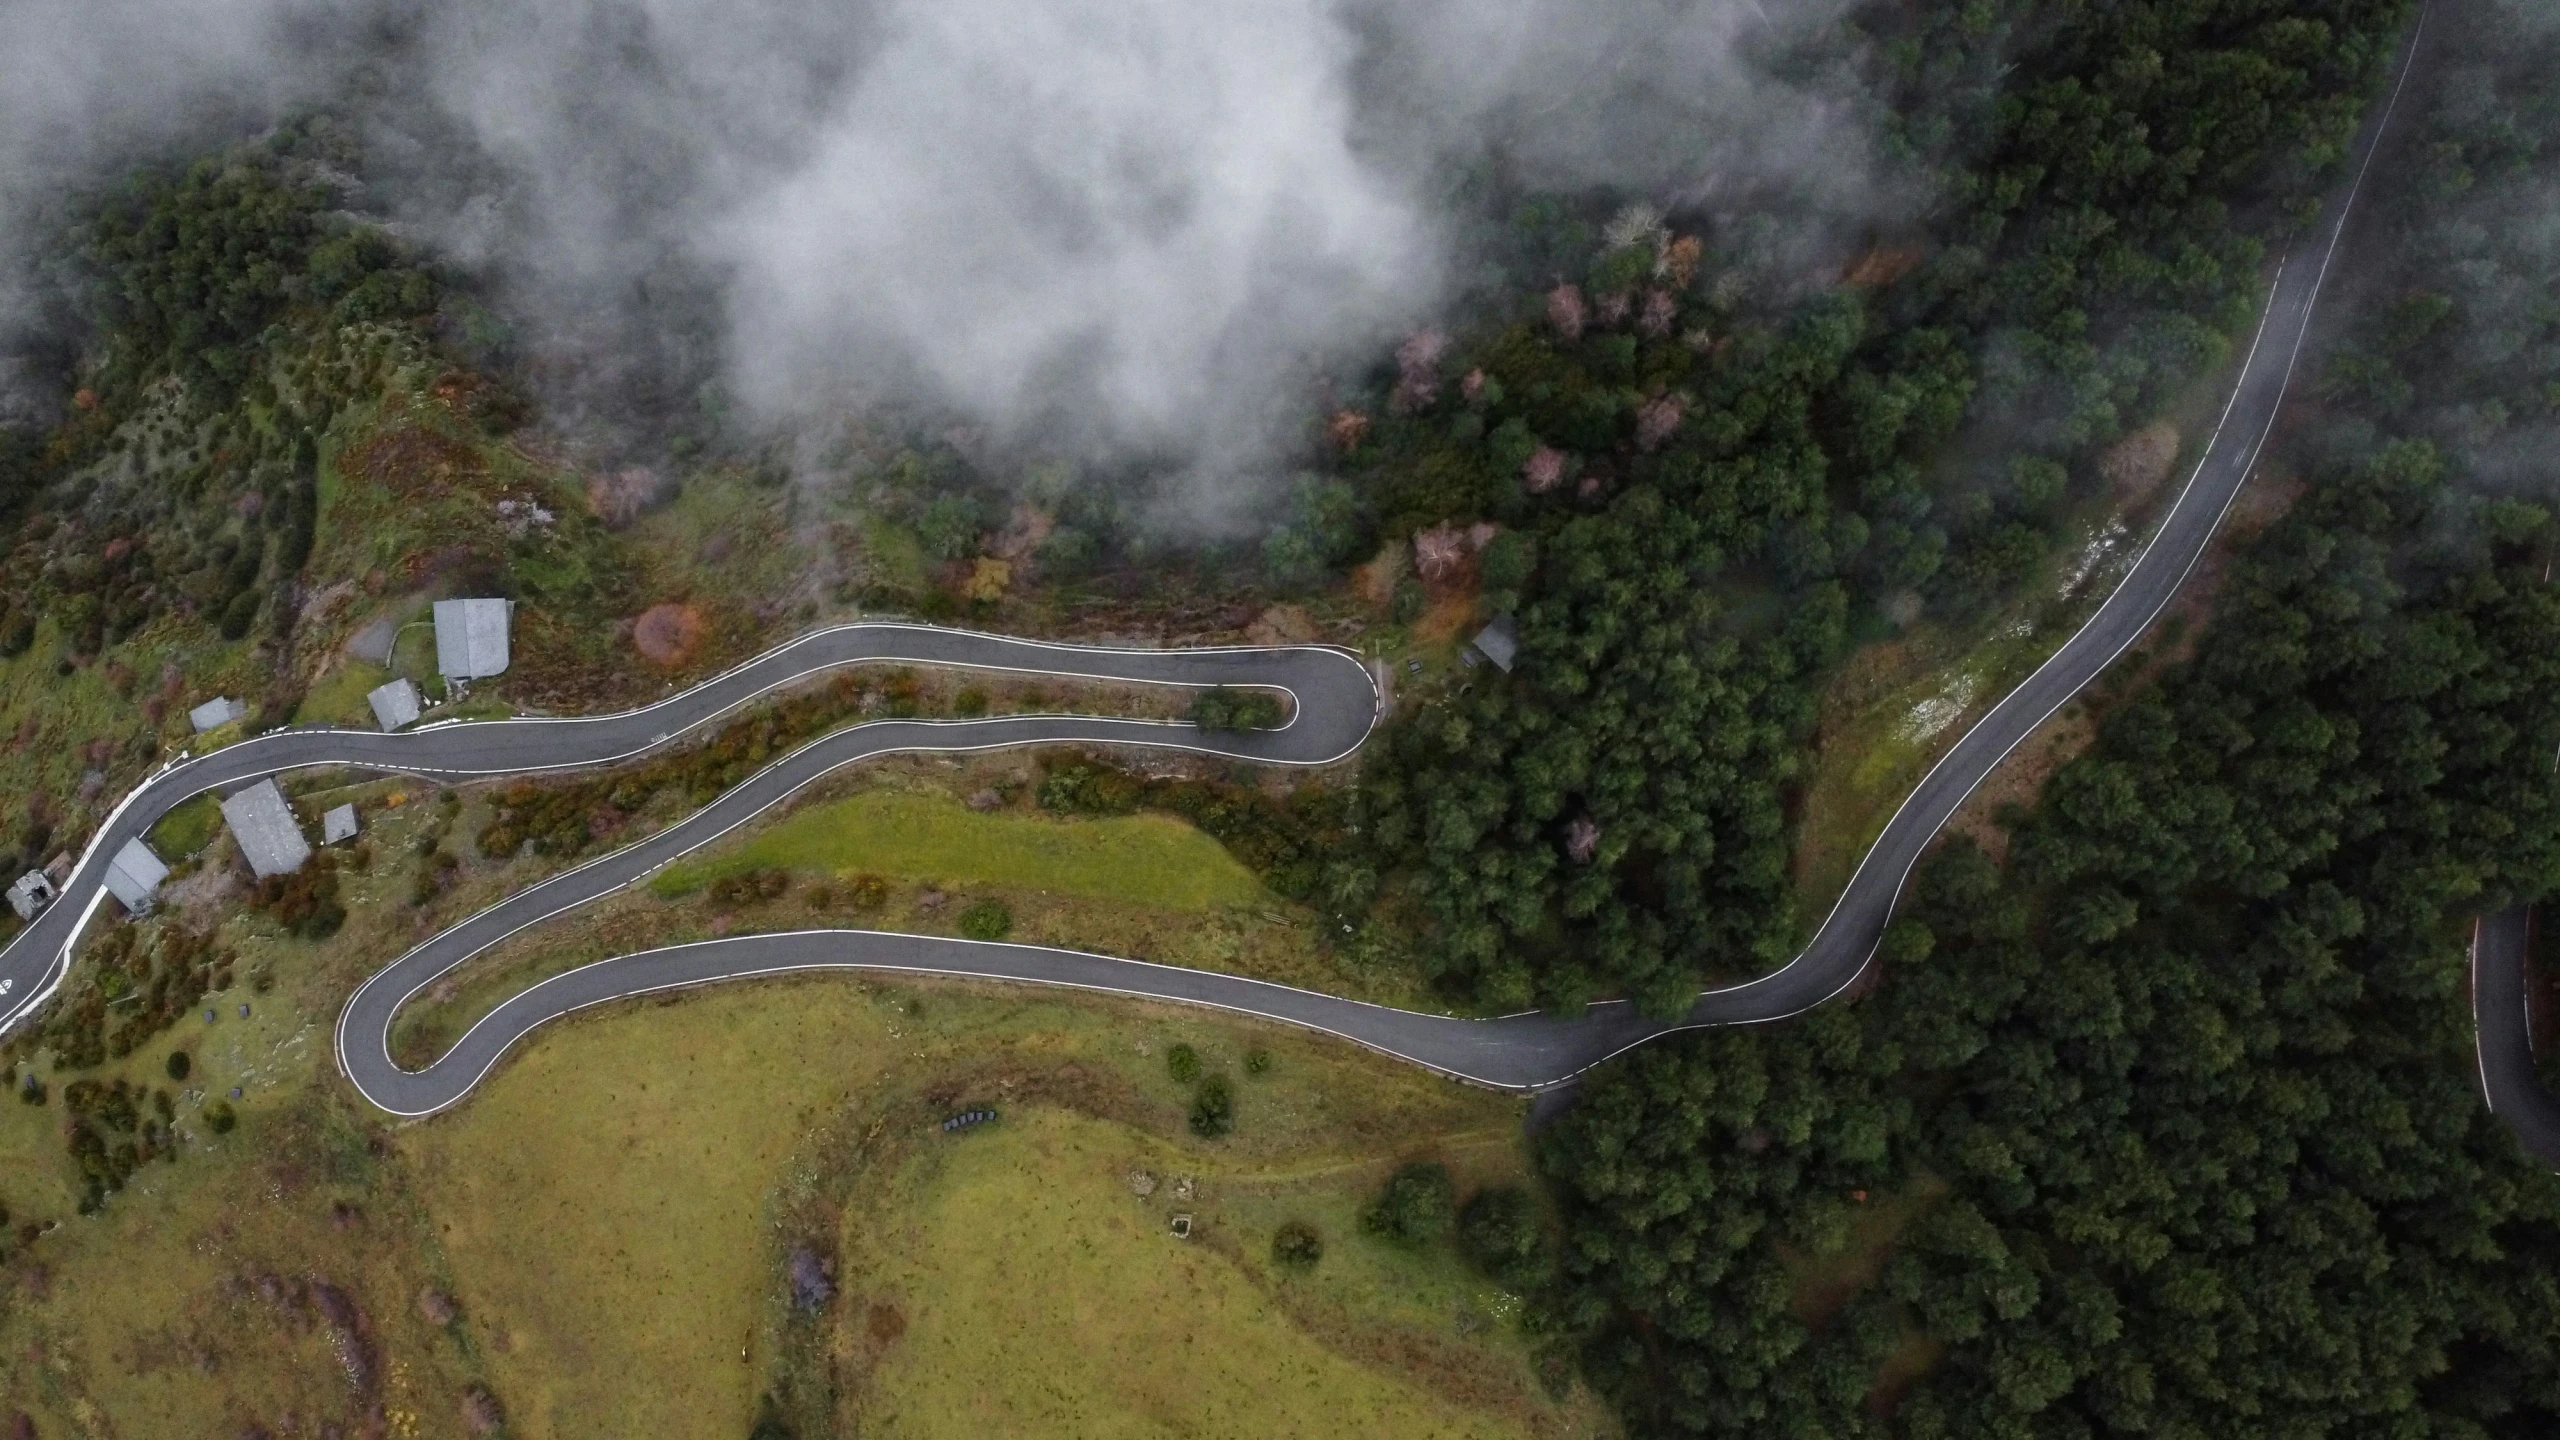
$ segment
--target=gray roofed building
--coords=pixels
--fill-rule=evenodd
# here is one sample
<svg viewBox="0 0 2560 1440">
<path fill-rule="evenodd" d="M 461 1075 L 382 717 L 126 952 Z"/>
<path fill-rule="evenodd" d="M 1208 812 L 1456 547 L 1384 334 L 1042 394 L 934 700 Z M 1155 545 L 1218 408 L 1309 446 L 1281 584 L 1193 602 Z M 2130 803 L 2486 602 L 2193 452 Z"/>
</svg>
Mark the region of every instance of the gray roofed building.
<svg viewBox="0 0 2560 1440">
<path fill-rule="evenodd" d="M 194 732 L 200 734 L 210 731 L 241 717 L 247 713 L 246 705 L 227 697 L 217 697 L 189 710 L 189 719 Z"/>
<path fill-rule="evenodd" d="M 1505 672 L 1512 670 L 1517 655 L 1518 642 L 1514 620 L 1507 614 L 1499 614 L 1472 639 L 1471 645 L 1475 652 Z"/>
<path fill-rule="evenodd" d="M 406 678 L 399 678 L 372 690 L 367 698 L 379 726 L 385 732 L 395 731 L 417 720 L 421 713 L 420 697 L 416 686 Z"/>
<path fill-rule="evenodd" d="M 451 679 L 470 679 L 502 674 L 509 666 L 509 601 L 495 597 L 436 601 L 433 610 L 439 672 Z"/>
<path fill-rule="evenodd" d="M 290 873 L 302 867 L 312 852 L 289 805 L 275 781 L 269 778 L 221 801 L 220 806 L 226 822 L 255 875 L 263 878 Z"/>
<path fill-rule="evenodd" d="M 140 914 L 149 910 L 156 888 L 167 876 L 168 868 L 138 836 L 127 840 L 110 863 L 104 878 L 105 887 L 132 913 Z"/>
<path fill-rule="evenodd" d="M 358 834 L 360 826 L 356 807 L 351 802 L 328 810 L 323 817 L 323 844 L 334 845 L 353 838 Z"/>
<path fill-rule="evenodd" d="M 10 906 L 22 920 L 31 920 L 56 897 L 58 893 L 52 879 L 39 869 L 31 869 L 7 888 L 6 897 Z"/>
</svg>

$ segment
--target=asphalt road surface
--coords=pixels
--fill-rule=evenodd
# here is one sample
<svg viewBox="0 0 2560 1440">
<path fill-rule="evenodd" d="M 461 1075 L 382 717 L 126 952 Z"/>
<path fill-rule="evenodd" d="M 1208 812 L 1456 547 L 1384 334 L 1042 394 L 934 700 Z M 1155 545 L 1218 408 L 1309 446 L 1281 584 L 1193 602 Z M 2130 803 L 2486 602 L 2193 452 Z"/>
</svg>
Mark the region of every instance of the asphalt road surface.
<svg viewBox="0 0 2560 1440">
<path fill-rule="evenodd" d="M 19 1021 L 60 983 L 74 939 L 100 901 L 103 868 L 118 846 L 187 798 L 289 769 L 341 765 L 436 777 L 535 773 L 605 764 L 680 742 L 756 695 L 840 666 L 871 661 L 962 666 L 1125 682 L 1272 687 L 1294 697 L 1292 721 L 1276 732 L 1207 735 L 1181 724 L 1073 716 L 875 722 L 830 734 L 793 753 L 662 832 L 541 883 L 434 936 L 366 981 L 340 1016 L 339 1065 L 370 1102 L 397 1115 L 426 1114 L 458 1101 L 528 1032 L 568 1012 L 668 989 L 779 973 L 855 970 L 1024 982 L 1206 1006 L 1323 1031 L 1456 1077 L 1518 1091 L 1551 1088 L 1640 1042 L 1677 1029 L 1785 1019 L 1837 995 L 1864 973 L 1912 865 L 1973 789 L 2017 745 L 2147 631 L 2199 558 L 2269 437 L 2357 190 L 2393 104 L 2383 105 L 2356 140 L 2349 178 L 2278 273 L 2233 391 L 2204 455 L 2124 580 L 2077 634 L 1955 743 L 1893 817 L 1805 952 L 1767 977 L 1703 994 L 1679 1022 L 1652 1021 L 1620 1001 L 1568 1018 L 1534 1013 L 1484 1021 L 1404 1011 L 1240 977 L 1044 947 L 834 929 L 734 937 L 614 957 L 547 979 L 504 1001 L 425 1070 L 405 1072 L 389 1058 L 388 1031 L 402 1005 L 449 970 L 513 933 L 627 885 L 734 828 L 824 774 L 877 754 L 1077 743 L 1164 746 L 1277 764 L 1321 765 L 1352 753 L 1379 718 L 1380 693 L 1357 657 L 1322 647 L 1164 651 L 1072 647 L 910 625 L 862 624 L 815 632 L 658 704 L 603 718 L 491 721 L 388 736 L 335 729 L 279 731 L 164 769 L 125 799 L 89 845 L 61 899 L 0 952 L 0 1030 Z M 2536 1152 L 2560 1161 L 2560 1110 L 2533 1084 L 2522 1003 L 2522 932 L 2507 946 L 2506 916 L 2486 924 L 2478 950 L 2482 1070 L 2492 1106 Z"/>
<path fill-rule="evenodd" d="M 661 835 L 548 882 L 456 927 L 483 943 L 559 908 L 573 886 L 598 895 L 671 858 L 664 842 L 679 836 L 702 844 L 830 769 L 868 755 L 914 749 L 953 750 L 1059 743 L 1107 743 L 1206 751 L 1273 765 L 1322 765 L 1352 753 L 1376 723 L 1380 695 L 1364 664 L 1347 652 L 1321 647 L 1154 650 L 1069 646 L 907 624 L 865 623 L 816 630 L 658 703 L 614 715 L 451 724 L 389 734 L 326 727 L 276 731 L 163 767 L 122 800 L 89 842 L 57 900 L 0 950 L 0 1031 L 20 1022 L 60 984 L 75 939 L 104 899 L 103 873 L 115 852 L 182 802 L 209 790 L 227 793 L 270 774 L 323 766 L 347 766 L 428 777 L 512 775 L 591 767 L 690 742 L 700 729 L 760 695 L 844 666 L 868 662 L 923 664 L 1132 683 L 1198 687 L 1220 684 L 1283 691 L 1293 701 L 1286 725 L 1270 731 L 1205 736 L 1185 723 L 1078 716 L 1012 716 L 972 721 L 886 721 L 828 735 L 790 755 Z M 443 935 L 423 946 L 445 953 Z"/>
<path fill-rule="evenodd" d="M 2560 1168 L 2560 1104 L 2538 1080 L 2533 1057 L 2527 999 L 2527 967 L 2533 924 L 2532 909 L 2520 905 L 2479 921 L 2474 933 L 2472 982 L 2478 1064 L 2485 1101 L 2528 1153 Z"/>
</svg>

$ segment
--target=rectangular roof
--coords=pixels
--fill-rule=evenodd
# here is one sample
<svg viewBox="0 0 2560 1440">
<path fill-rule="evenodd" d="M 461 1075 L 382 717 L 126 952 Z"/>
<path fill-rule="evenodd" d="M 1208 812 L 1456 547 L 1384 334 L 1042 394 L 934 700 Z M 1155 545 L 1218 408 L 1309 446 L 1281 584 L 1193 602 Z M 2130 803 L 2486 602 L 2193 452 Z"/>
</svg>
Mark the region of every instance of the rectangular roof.
<svg viewBox="0 0 2560 1440">
<path fill-rule="evenodd" d="M 495 597 L 436 601 L 433 610 L 439 672 L 452 679 L 468 679 L 503 674 L 509 664 L 509 602 Z"/>
<path fill-rule="evenodd" d="M 139 912 L 147 908 L 156 889 L 168 874 L 168 866 L 157 857 L 139 837 L 129 838 L 110 863 L 104 878 L 105 887 L 130 911 Z"/>
<path fill-rule="evenodd" d="M 395 731 L 419 718 L 421 711 L 419 694 L 414 684 L 406 678 L 399 678 L 372 690 L 367 698 L 379 726 L 385 732 Z"/>
<path fill-rule="evenodd" d="M 274 780 L 267 779 L 219 802 L 226 822 L 254 873 L 262 878 L 290 873 L 300 868 L 312 851 L 291 809 Z"/>
<path fill-rule="evenodd" d="M 356 807 L 351 802 L 328 810 L 323 817 L 323 844 L 335 844 L 354 837 L 360 829 Z"/>
<path fill-rule="evenodd" d="M 1507 614 L 1498 614 L 1471 642 L 1474 648 L 1488 660 L 1504 671 L 1511 671 L 1517 655 L 1518 641 L 1514 620 Z"/>
<path fill-rule="evenodd" d="M 226 724 L 245 713 L 246 706 L 227 697 L 216 697 L 189 710 L 189 719 L 194 732 L 201 734 Z"/>
</svg>

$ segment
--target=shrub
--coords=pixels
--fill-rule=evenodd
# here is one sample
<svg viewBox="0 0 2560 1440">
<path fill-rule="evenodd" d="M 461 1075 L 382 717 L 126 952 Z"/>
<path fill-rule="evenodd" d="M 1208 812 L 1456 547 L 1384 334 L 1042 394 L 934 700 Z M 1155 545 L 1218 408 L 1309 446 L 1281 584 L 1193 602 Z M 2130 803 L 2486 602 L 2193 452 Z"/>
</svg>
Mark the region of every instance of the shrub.
<svg viewBox="0 0 2560 1440">
<path fill-rule="evenodd" d="M 1362 1231 L 1408 1249 L 1423 1249 L 1445 1236 L 1452 1224 L 1455 1202 L 1454 1184 L 1445 1166 L 1432 1162 L 1416 1162 L 1400 1168 L 1388 1181 L 1379 1196 L 1361 1216 Z"/>
<path fill-rule="evenodd" d="M 225 640 L 236 640 L 245 636 L 253 623 L 259 606 L 260 596 L 254 588 L 237 593 L 224 608 L 218 622 L 219 633 Z"/>
<path fill-rule="evenodd" d="M 973 903 L 962 910 L 958 918 L 958 928 L 964 937 L 981 941 L 1002 940 L 1010 931 L 1012 919 L 1009 909 L 1001 903 L 993 900 L 984 900 Z"/>
<path fill-rule="evenodd" d="M 237 1113 L 228 1102 L 218 1100 L 210 1103 L 204 1107 L 203 1114 L 207 1126 L 215 1135 L 229 1134 L 237 1125 Z"/>
<path fill-rule="evenodd" d="M 1266 692 L 1234 690 L 1224 686 L 1213 686 L 1196 697 L 1190 713 L 1193 724 L 1205 732 L 1226 732 L 1276 728 L 1284 719 L 1280 700 Z"/>
<path fill-rule="evenodd" d="M 1265 1074 L 1272 1068 L 1273 1058 L 1268 1050 L 1260 1047 L 1254 1047 L 1247 1051 L 1244 1058 L 1244 1068 L 1249 1075 L 1259 1076 Z"/>
<path fill-rule="evenodd" d="M 334 935 L 346 920 L 346 910 L 338 898 L 339 883 L 336 858 L 323 854 L 292 874 L 267 877 L 259 882 L 251 903 L 270 914 L 288 933 L 307 940 L 322 940 Z"/>
<path fill-rule="evenodd" d="M 180 1050 L 169 1053 L 165 1063 L 165 1069 L 168 1076 L 172 1081 L 183 1082 L 190 1076 L 192 1065 L 191 1058 L 187 1052 Z"/>
<path fill-rule="evenodd" d="M 890 884 L 885 878 L 874 875 L 858 875 L 849 878 L 845 883 L 844 899 L 847 904 L 856 909 L 874 912 L 886 905 L 890 892 Z"/>
<path fill-rule="evenodd" d="M 1216 1138 L 1230 1132 L 1233 1127 L 1233 1098 L 1231 1086 L 1223 1075 L 1211 1075 L 1201 1082 L 1189 1118 L 1189 1126 L 1193 1133 L 1204 1138 Z"/>
<path fill-rule="evenodd" d="M 24 1077 L 18 1093 L 21 1103 L 33 1106 L 44 1106 L 48 1099 L 48 1089 L 42 1080 L 30 1071 Z"/>
<path fill-rule="evenodd" d="M 990 704 L 989 696 L 983 689 L 973 686 L 962 689 L 955 697 L 953 707 L 956 715 L 968 718 L 980 717 L 988 712 Z"/>
<path fill-rule="evenodd" d="M 1272 1254 L 1275 1262 L 1284 1268 L 1302 1271 L 1313 1267 L 1321 1258 L 1323 1251 L 1322 1235 L 1313 1224 L 1302 1220 L 1292 1220 L 1282 1224 L 1275 1233 L 1272 1245 Z"/>
<path fill-rule="evenodd" d="M 788 870 L 767 867 L 726 876 L 714 881 L 708 888 L 708 900 L 717 908 L 734 908 L 760 900 L 778 898 L 788 891 L 791 879 Z"/>
<path fill-rule="evenodd" d="M 1186 1085 L 1195 1081 L 1201 1073 L 1201 1064 L 1196 1050 L 1188 1044 L 1176 1044 L 1169 1049 L 1166 1056 L 1168 1072 L 1175 1081 Z"/>
<path fill-rule="evenodd" d="M 1544 1280 L 1547 1268 L 1547 1242 L 1542 1220 L 1532 1199 L 1517 1187 L 1495 1187 L 1482 1190 L 1470 1199 L 1459 1217 L 1458 1234 L 1461 1249 L 1485 1274 L 1515 1291 L 1533 1290 Z"/>
</svg>

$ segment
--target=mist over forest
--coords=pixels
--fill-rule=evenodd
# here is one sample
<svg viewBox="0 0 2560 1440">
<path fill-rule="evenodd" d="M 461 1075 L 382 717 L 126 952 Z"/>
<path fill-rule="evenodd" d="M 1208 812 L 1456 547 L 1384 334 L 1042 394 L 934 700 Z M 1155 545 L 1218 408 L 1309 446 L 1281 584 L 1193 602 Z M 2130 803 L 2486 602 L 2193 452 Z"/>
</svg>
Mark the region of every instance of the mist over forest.
<svg viewBox="0 0 2560 1440">
<path fill-rule="evenodd" d="M 1504 277 L 1481 235 L 1505 192 L 1610 189 L 1703 219 L 1743 202 L 1786 223 L 1760 243 L 1792 266 L 1820 266 L 1927 200 L 1923 167 L 1884 154 L 1833 4 L 1767 7 L 1747 1 L 1397 5 L 1299 0 L 1234 7 L 1068 0 L 1050 5 L 549 0 L 461 4 L 37 0 L 0 14 L 0 319 L 23 350 L 79 334 L 76 280 L 59 261 L 67 206 L 141 164 L 297 115 L 322 114 L 351 133 L 359 163 L 324 177 L 346 211 L 381 219 L 485 306 L 507 358 L 535 362 L 564 413 L 591 401 L 646 424 L 698 403 L 731 404 L 756 424 L 801 422 L 869 402 L 922 405 L 1033 454 L 1191 474 L 1198 519 L 1229 518 L 1234 494 L 1261 494 L 1303 438 L 1325 379 L 1353 380 L 1405 331 L 1446 319 Z M 19 363 L 20 405 L 61 366 Z"/>
</svg>

